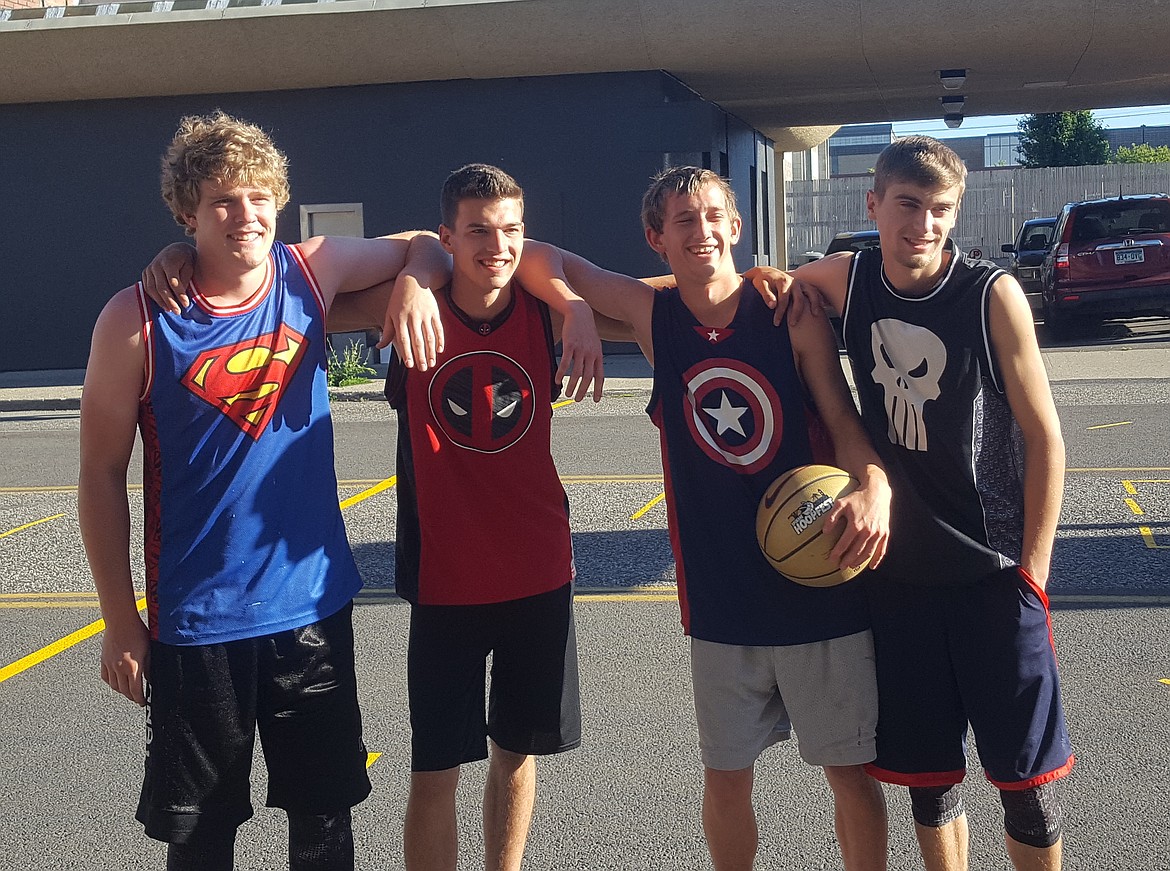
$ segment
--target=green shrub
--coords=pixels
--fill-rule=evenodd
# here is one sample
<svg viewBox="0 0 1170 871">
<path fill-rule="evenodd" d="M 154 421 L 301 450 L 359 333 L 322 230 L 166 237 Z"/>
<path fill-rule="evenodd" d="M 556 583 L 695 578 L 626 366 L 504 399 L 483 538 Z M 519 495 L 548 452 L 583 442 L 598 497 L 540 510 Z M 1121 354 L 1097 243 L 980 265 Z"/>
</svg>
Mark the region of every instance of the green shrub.
<svg viewBox="0 0 1170 871">
<path fill-rule="evenodd" d="M 348 344 L 340 358 L 330 346 L 327 362 L 327 382 L 330 387 L 341 387 L 365 383 L 378 373 L 367 364 L 367 349 L 363 342 Z"/>
</svg>

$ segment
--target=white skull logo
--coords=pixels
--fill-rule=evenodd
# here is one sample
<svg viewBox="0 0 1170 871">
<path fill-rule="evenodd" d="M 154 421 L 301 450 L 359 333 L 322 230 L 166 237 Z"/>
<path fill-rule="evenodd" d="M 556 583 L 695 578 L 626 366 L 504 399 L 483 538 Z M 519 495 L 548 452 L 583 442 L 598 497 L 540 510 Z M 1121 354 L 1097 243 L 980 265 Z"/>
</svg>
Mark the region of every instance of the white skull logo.
<svg viewBox="0 0 1170 871">
<path fill-rule="evenodd" d="M 871 377 L 884 388 L 885 404 L 889 424 L 888 437 L 892 443 L 917 451 L 927 451 L 927 433 L 923 417 L 923 408 L 926 402 L 938 398 L 940 393 L 939 380 L 946 364 L 946 348 L 942 341 L 929 329 L 894 319 L 880 319 L 871 326 L 872 349 L 875 362 Z"/>
</svg>

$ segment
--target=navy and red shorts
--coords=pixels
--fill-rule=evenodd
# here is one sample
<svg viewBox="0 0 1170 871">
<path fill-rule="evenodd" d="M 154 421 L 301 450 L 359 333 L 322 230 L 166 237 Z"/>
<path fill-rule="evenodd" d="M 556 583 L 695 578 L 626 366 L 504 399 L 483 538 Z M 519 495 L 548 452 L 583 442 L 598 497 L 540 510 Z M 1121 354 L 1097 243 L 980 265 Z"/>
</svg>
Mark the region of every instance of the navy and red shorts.
<svg viewBox="0 0 1170 871">
<path fill-rule="evenodd" d="M 956 785 L 965 778 L 968 723 L 987 779 L 1002 790 L 1020 790 L 1056 780 L 1068 773 L 1074 762 L 1063 712 L 1047 596 L 1021 568 L 1010 567 L 971 585 L 935 587 L 895 583 L 884 579 L 869 586 L 876 659 L 879 706 L 876 760 L 866 768 L 877 780 L 907 786 L 936 787 Z"/>
</svg>

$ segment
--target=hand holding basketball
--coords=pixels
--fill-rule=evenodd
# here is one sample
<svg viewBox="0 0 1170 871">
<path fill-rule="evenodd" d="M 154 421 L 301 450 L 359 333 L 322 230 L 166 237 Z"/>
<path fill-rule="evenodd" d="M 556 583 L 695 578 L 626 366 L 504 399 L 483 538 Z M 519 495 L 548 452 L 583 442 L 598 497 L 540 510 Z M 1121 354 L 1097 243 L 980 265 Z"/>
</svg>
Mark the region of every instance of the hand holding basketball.
<svg viewBox="0 0 1170 871">
<path fill-rule="evenodd" d="M 776 570 L 795 582 L 811 586 L 832 586 L 851 579 L 868 564 L 878 565 L 885 553 L 888 534 L 890 492 L 884 476 L 877 468 L 867 475 L 866 485 L 859 488 L 857 479 L 841 469 L 823 465 L 809 465 L 790 470 L 770 486 L 761 500 L 757 515 L 757 539 L 766 557 Z"/>
</svg>

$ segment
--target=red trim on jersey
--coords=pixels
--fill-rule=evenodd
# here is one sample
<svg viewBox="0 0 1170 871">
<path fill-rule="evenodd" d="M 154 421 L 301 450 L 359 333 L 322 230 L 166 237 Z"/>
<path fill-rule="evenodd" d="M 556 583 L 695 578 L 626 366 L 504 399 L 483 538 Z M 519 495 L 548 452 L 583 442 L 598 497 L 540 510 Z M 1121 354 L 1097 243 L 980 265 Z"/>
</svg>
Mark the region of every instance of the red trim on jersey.
<svg viewBox="0 0 1170 871">
<path fill-rule="evenodd" d="M 143 389 L 138 399 L 140 403 L 147 399 L 153 382 L 154 367 L 153 322 L 144 289 L 141 280 L 136 285 L 136 296 L 142 324 L 141 332 L 144 348 L 144 384 Z"/>
<path fill-rule="evenodd" d="M 908 773 L 896 772 L 881 768 L 872 763 L 866 763 L 864 767 L 867 773 L 876 780 L 886 783 L 910 787 L 943 787 L 956 785 L 962 782 L 966 774 L 964 769 L 946 772 Z"/>
<path fill-rule="evenodd" d="M 248 298 L 237 304 L 221 306 L 212 303 L 199 289 L 193 278 L 190 284 L 192 301 L 209 314 L 220 317 L 226 317 L 245 313 L 255 309 L 262 303 L 273 286 L 275 273 L 274 262 L 274 256 L 270 251 L 266 260 L 266 272 L 264 278 L 257 289 Z"/>
<path fill-rule="evenodd" d="M 677 596 L 680 608 L 680 620 L 685 634 L 690 635 L 690 614 L 687 593 L 686 575 L 682 558 L 681 542 L 678 536 L 678 522 L 674 492 L 670 472 L 664 428 L 659 403 L 650 415 L 660 434 L 660 447 L 664 477 L 664 485 L 665 499 L 668 517 L 668 534 L 676 565 L 676 580 Z"/>
<path fill-rule="evenodd" d="M 322 319 L 326 316 L 327 311 L 324 296 L 316 277 L 299 245 L 288 245 L 289 250 L 303 273 L 310 288 L 320 308 Z"/>
<path fill-rule="evenodd" d="M 151 638 L 157 641 L 159 636 L 158 613 L 159 609 L 158 588 L 160 556 L 162 543 L 161 538 L 162 467 L 161 452 L 157 423 L 151 403 L 146 401 L 140 404 L 138 420 L 143 446 L 144 560 L 145 572 L 148 626 Z"/>
<path fill-rule="evenodd" d="M 988 781 L 998 788 L 1005 791 L 1020 791 L 1049 783 L 1066 776 L 1071 770 L 1075 763 L 1075 756 L 1070 756 L 1066 763 L 1060 767 L 1054 770 L 1023 781 L 1014 781 L 1008 782 L 998 781 L 985 774 Z"/>
</svg>

